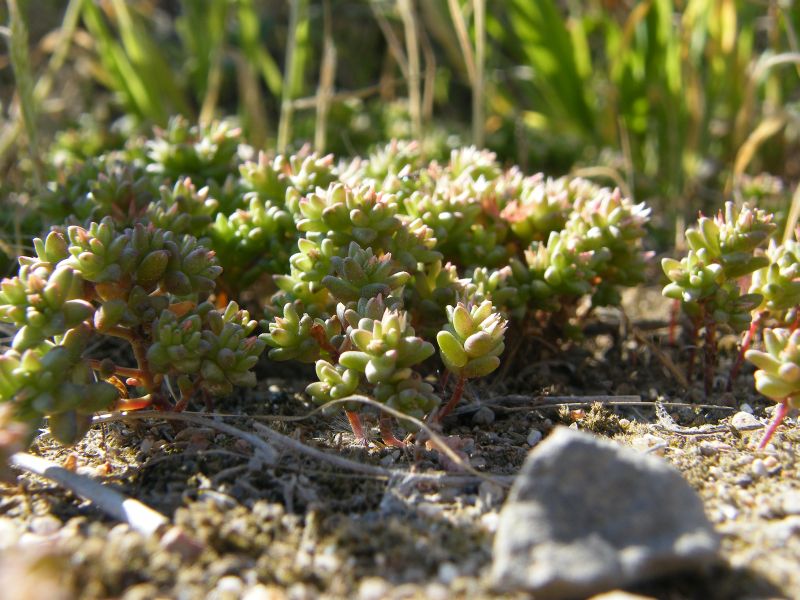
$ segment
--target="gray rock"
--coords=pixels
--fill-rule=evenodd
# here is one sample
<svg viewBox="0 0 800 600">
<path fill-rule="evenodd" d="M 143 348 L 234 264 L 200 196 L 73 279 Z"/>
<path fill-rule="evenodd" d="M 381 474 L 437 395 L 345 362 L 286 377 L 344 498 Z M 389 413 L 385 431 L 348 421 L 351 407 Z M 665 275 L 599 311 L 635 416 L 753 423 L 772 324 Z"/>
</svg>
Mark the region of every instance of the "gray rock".
<svg viewBox="0 0 800 600">
<path fill-rule="evenodd" d="M 719 541 L 704 512 L 702 501 L 677 471 L 660 459 L 640 453 L 586 433 L 559 427 L 531 452 L 513 486 L 502 512 L 494 545 L 492 583 L 500 591 L 524 590 L 533 592 L 537 599 L 584 597 L 676 571 L 701 568 L 715 560 Z"/>
<path fill-rule="evenodd" d="M 490 407 L 482 406 L 473 414 L 472 419 L 473 424 L 480 426 L 487 426 L 492 424 L 495 420 L 495 415 L 494 411 Z"/>
</svg>

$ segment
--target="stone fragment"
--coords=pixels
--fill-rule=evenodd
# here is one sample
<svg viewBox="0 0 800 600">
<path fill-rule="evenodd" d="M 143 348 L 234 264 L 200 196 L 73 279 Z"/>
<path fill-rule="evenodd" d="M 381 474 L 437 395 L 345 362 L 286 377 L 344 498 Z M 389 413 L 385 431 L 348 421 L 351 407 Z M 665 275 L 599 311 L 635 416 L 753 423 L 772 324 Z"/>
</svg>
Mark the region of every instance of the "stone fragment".
<svg viewBox="0 0 800 600">
<path fill-rule="evenodd" d="M 588 434 L 559 427 L 531 452 L 514 484 L 501 514 L 493 550 L 492 583 L 500 591 L 528 590 L 540 598 L 578 598 L 618 588 L 680 570 L 695 570 L 711 563 L 716 557 L 719 541 L 704 512 L 702 501 L 676 470 L 663 461 Z"/>
<path fill-rule="evenodd" d="M 758 477 L 763 477 L 768 475 L 768 470 L 762 459 L 757 458 L 753 462 L 751 466 L 751 472 L 753 476 Z"/>
<path fill-rule="evenodd" d="M 739 411 L 731 419 L 731 426 L 738 430 L 749 430 L 763 428 L 764 426 L 751 412 Z"/>
<path fill-rule="evenodd" d="M 543 439 L 543 434 L 540 430 L 532 429 L 528 435 L 526 440 L 528 444 L 532 447 L 539 443 Z"/>
<path fill-rule="evenodd" d="M 490 407 L 482 406 L 473 414 L 472 419 L 472 423 L 479 426 L 483 427 L 491 425 L 495 420 L 495 415 L 494 411 Z"/>
</svg>

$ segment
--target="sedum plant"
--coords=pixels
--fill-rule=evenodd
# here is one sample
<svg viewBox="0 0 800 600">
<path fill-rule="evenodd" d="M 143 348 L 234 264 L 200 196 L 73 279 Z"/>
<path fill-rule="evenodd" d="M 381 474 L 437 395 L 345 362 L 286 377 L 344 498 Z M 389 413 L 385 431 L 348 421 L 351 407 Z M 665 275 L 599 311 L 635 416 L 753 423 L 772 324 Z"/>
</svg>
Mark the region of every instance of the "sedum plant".
<svg viewBox="0 0 800 600">
<path fill-rule="evenodd" d="M 770 214 L 746 205 L 737 210 L 731 201 L 713 220 L 701 215 L 696 226 L 685 231 L 689 249 L 687 256 L 680 260 L 666 258 L 662 260 L 662 268 L 670 281 L 663 290 L 663 295 L 681 302 L 684 313 L 689 316 L 694 338 L 700 330 L 704 331 L 705 353 L 704 381 L 706 394 L 711 392 L 713 368 L 715 362 L 717 329 L 724 326 L 739 333 L 750 325 L 750 313 L 762 302 L 762 295 L 755 293 L 741 294 L 739 279 L 768 265 L 769 259 L 755 252 L 774 233 L 775 225 Z M 693 352 L 689 360 L 689 379 L 692 379 Z"/>
<path fill-rule="evenodd" d="M 746 352 L 746 358 L 758 367 L 755 376 L 756 389 L 762 394 L 777 402 L 776 413 L 758 447 L 762 450 L 769 442 L 777 428 L 791 409 L 800 407 L 800 330 L 796 329 L 792 331 L 782 328 L 764 330 L 764 351 L 751 349 Z"/>
<path fill-rule="evenodd" d="M 21 258 L 19 275 L 0 282 L 0 320 L 17 328 L 10 350 L 2 355 L 3 384 L 0 388 L 0 401 L 11 406 L 15 420 L 34 428 L 47 416 L 53 437 L 70 444 L 86 433 L 92 412 L 107 408 L 133 409 L 151 405 L 162 408 L 183 408 L 195 393 L 213 396 L 228 394 L 235 385 L 254 385 L 253 367 L 266 342 L 251 335 L 257 323 L 233 302 L 220 312 L 204 299 L 212 292 L 221 270 L 213 254 L 193 237 L 165 231 L 150 224 L 118 229 L 110 217 L 85 227 L 71 225 L 65 233 L 53 229 L 44 240 L 34 239 L 35 256 Z M 93 358 L 90 343 L 103 338 L 125 340 L 136 365 L 119 365 L 110 358 Z M 171 382 L 180 393 L 170 402 Z"/>
<path fill-rule="evenodd" d="M 339 164 L 304 147 L 294 155 L 251 154 L 236 128 L 226 121 L 199 126 L 177 117 L 151 139 L 132 138 L 123 150 L 74 166 L 53 188 L 47 204 L 74 228 L 58 230 L 70 248 L 53 263 L 79 281 L 68 307 L 19 324 L 21 337 L 33 336 L 31 350 L 46 342 L 58 345 L 65 329 L 86 322 L 92 337 L 123 335 L 134 349 L 135 367 L 89 362 L 92 372 L 123 385 L 126 405 L 169 404 L 166 389 L 176 390 L 178 406 L 195 393 L 215 395 L 252 382 L 251 365 L 266 344 L 271 358 L 317 364 L 317 378 L 308 391 L 322 405 L 358 391 L 412 416 L 434 415 L 440 402 L 426 378 L 442 363 L 461 383 L 440 416 L 453 409 L 467 379 L 492 372 L 499 362 L 508 318 L 522 322 L 522 334 L 535 327 L 560 335 L 577 326 L 578 305 L 591 299 L 592 306 L 619 302 L 618 288 L 641 282 L 647 258 L 642 242 L 650 211 L 612 191 L 581 179 L 526 176 L 517 168 L 502 169 L 493 153 L 473 148 L 454 149 L 446 160 L 427 162 L 420 144 L 394 141 L 365 158 Z M 261 339 L 254 337 L 254 320 L 227 299 L 255 302 L 268 297 Z M 453 320 L 467 310 L 477 330 L 464 333 Z M 381 416 L 381 430 L 386 443 L 396 443 L 387 417 Z M 345 407 L 355 431 L 360 428 L 356 406 Z M 433 339 L 442 336 L 439 358 L 432 355 Z M 493 341 L 486 349 L 475 341 L 488 335 Z"/>
<path fill-rule="evenodd" d="M 219 121 L 204 125 L 192 125 L 185 117 L 177 116 L 171 118 L 166 129 L 155 128 L 155 138 L 146 142 L 145 147 L 148 172 L 170 181 L 182 177 L 189 177 L 204 184 L 209 180 L 221 184 L 235 168 L 238 150 L 241 139 L 241 130 L 229 121 Z"/>
<path fill-rule="evenodd" d="M 504 338 L 507 322 L 495 309 L 488 299 L 477 305 L 468 305 L 460 302 L 454 306 L 447 306 L 448 322 L 437 336 L 441 359 L 448 371 L 457 377 L 457 384 L 453 395 L 449 401 L 437 415 L 437 419 L 443 418 L 456 406 L 463 392 L 464 384 L 467 379 L 485 376 L 494 371 L 500 364 L 499 357 L 504 349 Z"/>
</svg>

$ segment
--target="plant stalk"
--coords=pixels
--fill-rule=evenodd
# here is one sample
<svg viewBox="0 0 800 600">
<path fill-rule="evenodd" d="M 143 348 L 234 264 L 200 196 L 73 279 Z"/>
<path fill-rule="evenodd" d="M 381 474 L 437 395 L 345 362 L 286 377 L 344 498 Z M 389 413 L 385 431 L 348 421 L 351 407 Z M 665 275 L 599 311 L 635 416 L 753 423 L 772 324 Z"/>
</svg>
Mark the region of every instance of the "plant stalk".
<svg viewBox="0 0 800 600">
<path fill-rule="evenodd" d="M 405 448 L 405 444 L 394 435 L 391 422 L 391 415 L 384 412 L 381 412 L 379 419 L 379 427 L 382 440 L 386 446 L 401 448 Z"/>
<path fill-rule="evenodd" d="M 449 401 L 436 415 L 435 422 L 441 422 L 442 419 L 452 412 L 459 402 L 463 394 L 466 379 L 463 375 L 459 375 L 455 389 Z"/>
<path fill-rule="evenodd" d="M 772 421 L 769 425 L 758 447 L 759 450 L 764 449 L 770 441 L 778 427 L 787 415 L 789 411 L 788 399 L 784 399 L 782 402 L 778 403 L 775 410 L 775 414 Z"/>
</svg>

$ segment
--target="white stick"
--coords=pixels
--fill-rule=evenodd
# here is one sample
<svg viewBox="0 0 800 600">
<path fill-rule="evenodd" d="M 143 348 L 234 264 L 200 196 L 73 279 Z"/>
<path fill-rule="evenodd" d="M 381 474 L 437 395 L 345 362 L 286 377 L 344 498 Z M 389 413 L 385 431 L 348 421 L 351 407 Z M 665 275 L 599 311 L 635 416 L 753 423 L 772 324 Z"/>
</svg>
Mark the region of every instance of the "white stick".
<svg viewBox="0 0 800 600">
<path fill-rule="evenodd" d="M 147 536 L 161 533 L 170 521 L 163 515 L 135 499 L 129 498 L 101 484 L 87 476 L 72 472 L 48 460 L 27 453 L 17 452 L 10 457 L 10 465 L 49 479 L 90 501 L 112 517 L 127 523 L 135 530 Z"/>
</svg>

